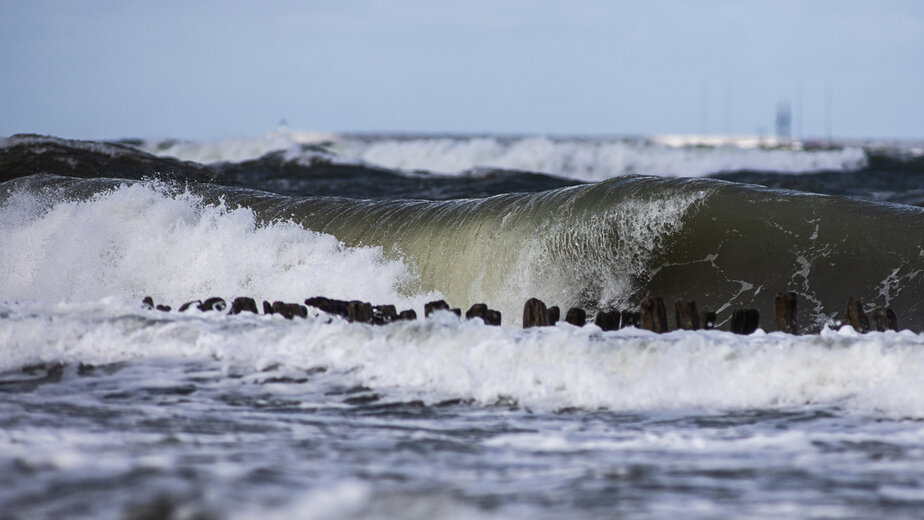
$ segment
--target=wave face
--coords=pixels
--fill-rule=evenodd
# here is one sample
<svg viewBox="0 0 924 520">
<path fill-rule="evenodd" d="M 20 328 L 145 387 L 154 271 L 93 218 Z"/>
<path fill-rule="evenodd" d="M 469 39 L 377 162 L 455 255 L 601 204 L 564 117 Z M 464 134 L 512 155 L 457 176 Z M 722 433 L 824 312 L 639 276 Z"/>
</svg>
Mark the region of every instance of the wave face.
<svg viewBox="0 0 924 520">
<path fill-rule="evenodd" d="M 875 304 L 894 307 L 904 327 L 923 327 L 924 211 L 916 208 L 781 191 L 711 180 L 631 177 L 537 193 L 449 201 L 363 200 L 327 197 L 291 197 L 207 184 L 188 185 L 187 190 L 209 211 L 179 220 L 203 228 L 192 236 L 158 238 L 179 224 L 165 217 L 152 226 L 146 214 L 183 215 L 184 211 L 148 210 L 150 206 L 192 203 L 145 184 L 113 188 L 116 181 L 43 176 L 8 182 L 4 187 L 7 232 L 24 246 L 7 250 L 6 271 L 15 273 L 17 265 L 35 265 L 19 255 L 30 255 L 29 241 L 53 221 L 65 226 L 49 233 L 70 238 L 59 253 L 44 251 L 51 258 L 90 247 L 90 259 L 78 272 L 95 273 L 87 290 L 103 276 L 110 258 L 125 258 L 117 236 L 143 236 L 144 250 L 158 258 L 179 258 L 169 267 L 182 274 L 184 265 L 200 265 L 183 257 L 186 243 L 207 243 L 196 253 L 242 263 L 239 280 L 280 272 L 279 290 L 295 272 L 287 270 L 286 242 L 322 243 L 330 255 L 339 240 L 352 251 L 376 250 L 366 268 L 333 268 L 340 260 L 294 254 L 292 261 L 317 278 L 356 291 L 366 281 L 380 278 L 383 264 L 400 262 L 402 275 L 383 275 L 392 292 L 379 291 L 380 297 L 421 302 L 421 295 L 439 293 L 460 308 L 482 301 L 504 312 L 506 323 L 518 323 L 523 301 L 532 296 L 562 307 L 581 306 L 592 310 L 633 307 L 646 295 L 695 299 L 701 308 L 717 310 L 721 323 L 739 306 L 756 306 L 770 322 L 774 293 L 793 290 L 801 296 L 800 325 L 809 331 L 837 318 L 849 295 L 861 299 L 870 311 Z M 293 235 L 265 241 L 259 233 L 292 232 L 292 222 L 304 228 L 304 239 Z M 237 211 L 243 211 L 242 230 L 226 230 L 217 216 L 236 222 Z M 134 216 L 113 224 L 106 219 L 112 211 Z M 214 286 L 198 278 L 193 275 L 188 284 L 201 290 Z M 305 298 L 323 289 L 309 284 L 300 286 Z M 99 229 L 122 225 L 135 226 L 100 235 Z M 49 210 L 32 209 L 37 200 L 48 201 Z M 76 218 L 79 211 L 98 216 L 96 221 Z M 54 283 L 38 291 L 55 295 Z M 39 221 L 19 216 L 42 214 Z M 251 291 L 242 281 L 233 288 Z M 121 198 L 134 204 L 120 209 Z M 252 262 L 273 257 L 271 264 Z M 178 293 L 192 297 L 192 289 Z"/>
<path fill-rule="evenodd" d="M 359 202 L 341 199 L 283 200 L 232 199 L 251 206 L 267 219 L 293 217 L 309 228 L 335 235 L 350 245 L 377 246 L 411 264 L 427 290 L 439 290 L 459 306 L 485 300 L 515 317 L 525 299 L 533 295 L 560 307 L 581 306 L 597 309 L 635 306 L 646 295 L 695 299 L 702 308 L 717 310 L 723 322 L 737 306 L 755 306 L 769 320 L 774 293 L 795 290 L 804 302 L 799 320 L 807 330 L 815 330 L 838 315 L 850 295 L 872 305 L 892 306 L 902 315 L 906 326 L 921 327 L 924 304 L 924 211 L 917 208 L 879 204 L 703 180 L 632 177 L 534 194 L 508 195 L 479 200 L 443 202 Z"/>
</svg>

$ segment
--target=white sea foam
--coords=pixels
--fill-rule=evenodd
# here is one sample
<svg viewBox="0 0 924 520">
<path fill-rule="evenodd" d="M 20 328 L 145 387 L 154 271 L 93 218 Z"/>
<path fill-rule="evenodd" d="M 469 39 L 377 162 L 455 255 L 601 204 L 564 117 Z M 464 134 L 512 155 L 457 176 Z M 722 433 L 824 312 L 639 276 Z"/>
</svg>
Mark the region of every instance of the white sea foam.
<svg viewBox="0 0 924 520">
<path fill-rule="evenodd" d="M 413 276 L 402 262 L 384 259 L 381 249 L 372 247 L 346 248 L 335 237 L 308 231 L 288 221 L 258 226 L 255 214 L 249 209 L 206 204 L 190 193 L 172 193 L 162 187 L 150 184 L 124 185 L 84 201 L 67 201 L 47 205 L 41 197 L 22 192 L 11 195 L 0 207 L 0 293 L 6 299 L 48 302 L 65 301 L 89 301 L 113 295 L 137 299 L 150 294 L 156 301 L 172 304 L 212 296 L 231 297 L 245 295 L 259 299 L 297 301 L 316 295 L 422 307 L 423 299 L 434 295 L 402 296 L 400 286 L 413 283 Z"/>
<path fill-rule="evenodd" d="M 510 399 L 535 410 L 551 410 L 568 407 L 607 408 L 618 411 L 636 410 L 789 408 L 808 405 L 839 406 L 852 413 L 924 418 L 924 337 L 910 332 L 857 334 L 850 328 L 811 336 L 759 333 L 746 337 L 720 331 L 678 331 L 661 335 L 632 329 L 603 333 L 595 326 L 577 328 L 566 324 L 544 329 L 515 330 L 462 321 L 446 311 L 422 320 L 377 327 L 321 317 L 290 321 L 271 316 L 225 316 L 214 313 L 163 313 L 139 310 L 136 303 L 110 301 L 39 308 L 16 304 L 0 310 L 6 317 L 0 333 L 0 370 L 38 362 L 107 363 L 154 357 L 212 359 L 257 370 L 276 364 L 301 370 L 324 365 L 349 380 L 372 388 L 393 400 L 421 399 L 429 403 L 451 398 L 471 399 L 484 405 Z"/>
</svg>

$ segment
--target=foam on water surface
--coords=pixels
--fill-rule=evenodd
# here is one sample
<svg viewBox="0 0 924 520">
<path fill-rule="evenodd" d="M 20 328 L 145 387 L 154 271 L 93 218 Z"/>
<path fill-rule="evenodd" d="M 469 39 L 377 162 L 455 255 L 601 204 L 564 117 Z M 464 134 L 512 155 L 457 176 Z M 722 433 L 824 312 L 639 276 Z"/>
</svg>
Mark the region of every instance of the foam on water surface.
<svg viewBox="0 0 924 520">
<path fill-rule="evenodd" d="M 719 331 L 678 331 L 663 335 L 632 329 L 603 333 L 594 325 L 578 328 L 566 324 L 544 329 L 515 330 L 486 326 L 479 321 L 460 321 L 448 311 L 427 319 L 376 327 L 324 316 L 289 322 L 277 316 L 225 316 L 218 313 L 138 311 L 135 303 L 108 300 L 92 303 L 58 305 L 44 311 L 26 304 L 7 305 L 2 311 L 6 325 L 0 333 L 2 370 L 38 363 L 105 364 L 152 358 L 214 359 L 253 371 L 277 364 L 304 371 L 320 365 L 346 375 L 357 383 L 383 392 L 392 400 L 422 400 L 431 404 L 449 399 L 470 399 L 487 406 L 505 399 L 533 409 L 550 411 L 567 408 L 633 410 L 782 408 L 805 405 L 839 406 L 854 413 L 901 417 L 924 417 L 924 387 L 918 375 L 924 370 L 924 337 L 907 331 L 858 335 L 849 328 L 806 336 L 759 333 L 745 337 Z"/>
</svg>

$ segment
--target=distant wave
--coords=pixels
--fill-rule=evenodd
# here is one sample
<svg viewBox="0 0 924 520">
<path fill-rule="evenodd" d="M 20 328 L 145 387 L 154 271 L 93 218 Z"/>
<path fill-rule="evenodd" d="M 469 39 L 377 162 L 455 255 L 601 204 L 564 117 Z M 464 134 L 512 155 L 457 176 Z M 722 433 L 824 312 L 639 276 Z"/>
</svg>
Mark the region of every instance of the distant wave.
<svg viewBox="0 0 924 520">
<path fill-rule="evenodd" d="M 372 165 L 400 171 L 424 171 L 446 175 L 456 175 L 476 169 L 492 169 L 530 171 L 586 182 L 633 174 L 668 176 L 704 176 L 721 172 L 751 170 L 798 173 L 826 170 L 855 170 L 865 167 L 866 156 L 862 147 L 852 146 L 834 149 L 801 150 L 782 147 L 761 148 L 757 140 L 741 139 L 681 142 L 674 139 L 512 137 L 373 136 L 286 132 L 273 132 L 261 137 L 192 142 L 170 140 L 141 140 L 133 143 L 144 151 L 199 163 L 236 162 L 255 159 L 273 151 L 285 151 L 289 160 L 311 160 L 314 151 L 303 152 L 304 145 L 323 145 L 339 160 L 347 163 Z"/>
</svg>

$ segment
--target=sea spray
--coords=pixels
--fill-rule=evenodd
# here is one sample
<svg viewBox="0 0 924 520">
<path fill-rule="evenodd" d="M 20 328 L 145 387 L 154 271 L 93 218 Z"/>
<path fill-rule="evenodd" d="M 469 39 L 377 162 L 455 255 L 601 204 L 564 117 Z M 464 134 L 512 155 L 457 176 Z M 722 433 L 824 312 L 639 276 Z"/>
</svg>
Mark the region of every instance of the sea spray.
<svg viewBox="0 0 924 520">
<path fill-rule="evenodd" d="M 221 202 L 204 203 L 202 197 L 158 183 L 129 183 L 107 188 L 84 199 L 72 198 L 79 190 L 16 191 L 0 202 L 0 293 L 6 298 L 49 302 L 64 301 L 89 301 L 113 294 L 138 299 L 148 294 L 160 302 L 176 304 L 213 295 L 229 297 L 245 295 L 260 299 L 301 301 L 307 297 L 319 295 L 420 307 L 438 293 L 401 294 L 397 288 L 413 283 L 413 275 L 401 261 L 384 259 L 381 247 L 347 247 L 334 237 L 311 231 L 285 220 L 259 225 L 252 209 L 228 206 Z"/>
</svg>

